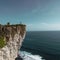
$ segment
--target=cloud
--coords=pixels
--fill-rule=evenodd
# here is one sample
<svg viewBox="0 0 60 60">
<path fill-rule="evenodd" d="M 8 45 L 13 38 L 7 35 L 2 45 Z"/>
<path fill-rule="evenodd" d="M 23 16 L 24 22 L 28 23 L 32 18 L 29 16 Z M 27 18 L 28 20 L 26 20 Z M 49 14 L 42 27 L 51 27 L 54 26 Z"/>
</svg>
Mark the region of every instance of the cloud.
<svg viewBox="0 0 60 60">
<path fill-rule="evenodd" d="M 48 23 L 43 23 L 45 22 L 39 24 L 44 24 L 44 25 Z"/>
<path fill-rule="evenodd" d="M 43 31 L 47 30 L 45 31 L 54 30 L 60 30 L 60 24 L 54 23 L 54 24 L 42 22 L 43 23 L 40 23 L 36 24 L 38 23 L 32 24 L 27 24 L 27 30 L 29 31 L 33 31 L 31 30 L 35 31 L 36 30 Z"/>
<path fill-rule="evenodd" d="M 38 12 L 38 9 L 34 9 L 33 11 L 32 9 L 32 13 L 34 13 Z"/>
<path fill-rule="evenodd" d="M 42 28 L 41 29 L 43 28 L 45 30 L 60 30 L 60 24 L 55 23 L 57 24 L 50 24 L 46 23 L 42 23 L 40 24 Z"/>
<path fill-rule="evenodd" d="M 36 13 L 40 11 L 40 9 L 41 9 L 38 5 L 37 8 L 33 9 L 32 12 L 32 13 Z"/>
</svg>

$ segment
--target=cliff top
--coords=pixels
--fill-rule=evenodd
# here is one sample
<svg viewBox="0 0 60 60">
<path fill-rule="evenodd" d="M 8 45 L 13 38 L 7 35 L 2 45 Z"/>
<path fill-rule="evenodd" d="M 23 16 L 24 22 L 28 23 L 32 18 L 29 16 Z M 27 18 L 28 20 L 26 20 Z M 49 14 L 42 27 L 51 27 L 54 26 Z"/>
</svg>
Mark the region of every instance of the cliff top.
<svg viewBox="0 0 60 60">
<path fill-rule="evenodd" d="M 8 21 L 8 23 L 4 25 L 2 24 L 0 24 L 0 26 L 27 26 L 24 24 L 20 24 L 22 23 L 18 24 L 10 24 Z"/>
</svg>

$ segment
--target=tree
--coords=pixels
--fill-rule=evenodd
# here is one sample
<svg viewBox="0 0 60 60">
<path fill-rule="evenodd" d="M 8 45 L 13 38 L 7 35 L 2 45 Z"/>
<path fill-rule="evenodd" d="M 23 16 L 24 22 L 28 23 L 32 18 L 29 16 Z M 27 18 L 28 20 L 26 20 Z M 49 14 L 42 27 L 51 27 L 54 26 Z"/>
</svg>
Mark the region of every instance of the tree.
<svg viewBox="0 0 60 60">
<path fill-rule="evenodd" d="M 10 25 L 10 22 L 8 22 L 7 25 Z"/>
</svg>

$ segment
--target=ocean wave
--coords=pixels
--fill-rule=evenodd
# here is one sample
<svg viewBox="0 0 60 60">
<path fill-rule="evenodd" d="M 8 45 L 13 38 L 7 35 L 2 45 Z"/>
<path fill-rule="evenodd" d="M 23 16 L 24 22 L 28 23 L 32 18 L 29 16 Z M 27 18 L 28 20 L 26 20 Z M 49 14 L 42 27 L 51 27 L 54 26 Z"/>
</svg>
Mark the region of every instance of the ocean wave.
<svg viewBox="0 0 60 60">
<path fill-rule="evenodd" d="M 44 60 L 46 59 L 42 59 L 42 57 L 38 55 L 34 55 L 28 52 L 24 51 L 20 51 L 19 53 L 20 55 L 23 59 L 24 60 Z"/>
</svg>

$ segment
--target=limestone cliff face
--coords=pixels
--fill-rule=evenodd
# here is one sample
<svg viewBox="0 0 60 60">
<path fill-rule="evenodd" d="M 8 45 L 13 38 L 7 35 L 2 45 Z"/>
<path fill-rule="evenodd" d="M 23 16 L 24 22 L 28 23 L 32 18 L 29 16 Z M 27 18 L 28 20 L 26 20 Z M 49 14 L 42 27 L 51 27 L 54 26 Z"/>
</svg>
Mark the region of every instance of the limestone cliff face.
<svg viewBox="0 0 60 60">
<path fill-rule="evenodd" d="M 24 25 L 20 26 L 22 25 L 15 25 L 11 26 L 13 25 L 7 26 L 4 25 L 0 31 L 3 32 L 5 32 L 4 35 L 4 40 L 6 41 L 6 45 L 2 48 L 0 48 L 0 60 L 15 60 L 15 59 L 18 55 L 18 51 L 20 48 L 22 44 L 24 37 L 25 39 L 26 29 L 25 31 L 26 27 L 25 29 L 26 26 Z M 2 30 L 3 28 L 3 31 Z"/>
</svg>

